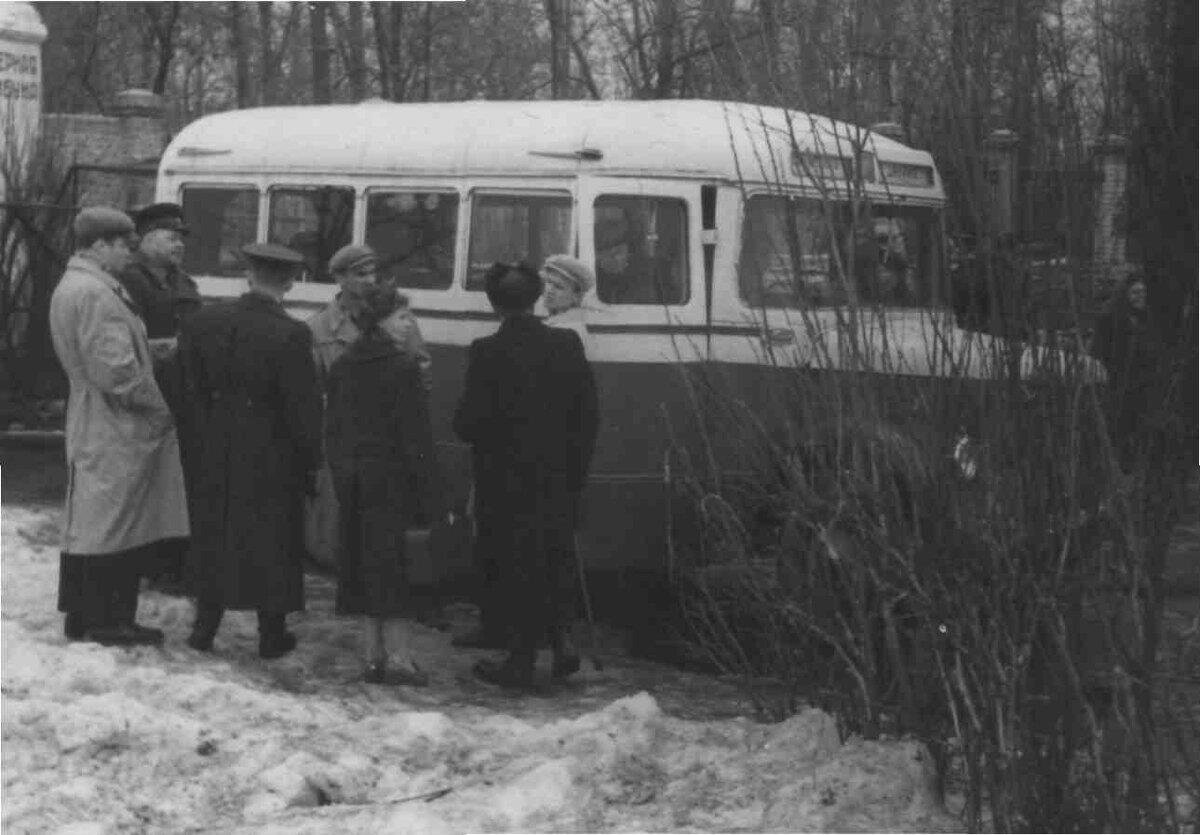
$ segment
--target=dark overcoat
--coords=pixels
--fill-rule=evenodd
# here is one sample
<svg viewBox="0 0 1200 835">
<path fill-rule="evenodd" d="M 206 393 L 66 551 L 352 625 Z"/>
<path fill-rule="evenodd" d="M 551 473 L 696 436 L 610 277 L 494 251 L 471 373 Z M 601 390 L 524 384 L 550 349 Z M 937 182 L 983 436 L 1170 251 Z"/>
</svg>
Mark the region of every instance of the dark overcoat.
<svg viewBox="0 0 1200 835">
<path fill-rule="evenodd" d="M 153 264 L 143 255 L 136 253 L 127 266 L 117 277 L 132 299 L 134 308 L 145 324 L 148 339 L 158 339 L 178 336 L 183 322 L 203 305 L 196 282 L 178 267 Z M 179 358 L 175 356 L 169 359 L 155 362 L 154 367 L 155 378 L 175 418 L 182 438 L 187 434 L 186 416 L 183 404 L 183 384 Z"/>
<path fill-rule="evenodd" d="M 185 321 L 179 347 L 192 425 L 189 481 L 192 528 L 189 575 L 199 599 L 233 609 L 262 609 L 279 613 L 302 609 L 303 497 L 320 457 L 320 405 L 309 329 L 289 316 L 276 300 L 249 292 L 238 300 L 204 308 Z"/>
<path fill-rule="evenodd" d="M 386 617 L 405 614 L 411 597 L 405 561 L 405 534 L 410 525 L 426 526 L 434 513 L 433 442 L 426 389 L 418 361 L 405 353 L 382 330 L 372 330 L 357 339 L 330 367 L 326 379 L 325 448 L 339 505 L 339 580 L 336 607 L 339 614 L 363 614 Z"/>
<path fill-rule="evenodd" d="M 548 327 L 529 314 L 506 318 L 495 335 L 476 340 L 470 347 L 464 392 L 454 418 L 455 432 L 473 448 L 478 547 L 499 564 L 501 616 L 528 640 L 550 626 L 561 608 L 562 574 L 569 570 L 580 499 L 593 451 L 598 424 L 596 386 L 579 337 L 573 330 Z"/>
</svg>

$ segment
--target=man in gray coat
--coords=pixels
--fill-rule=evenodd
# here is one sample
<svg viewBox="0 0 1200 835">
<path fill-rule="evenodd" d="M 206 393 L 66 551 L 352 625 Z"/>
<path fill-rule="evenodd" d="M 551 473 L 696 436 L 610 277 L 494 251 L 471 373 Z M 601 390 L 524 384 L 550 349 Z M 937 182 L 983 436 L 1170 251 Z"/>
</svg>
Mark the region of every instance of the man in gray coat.
<svg viewBox="0 0 1200 835">
<path fill-rule="evenodd" d="M 188 536 L 189 529 L 178 441 L 172 415 L 156 383 L 146 331 L 126 291 L 115 277 L 130 258 L 128 238 L 134 227 L 127 215 L 105 206 L 83 209 L 74 221 L 76 250 L 51 298 L 49 319 L 54 348 L 71 385 L 65 426 L 68 480 L 57 608 L 66 614 L 64 628 L 67 637 L 109 644 L 154 644 L 162 642 L 163 632 L 134 624 L 142 565 L 164 540 Z"/>
</svg>

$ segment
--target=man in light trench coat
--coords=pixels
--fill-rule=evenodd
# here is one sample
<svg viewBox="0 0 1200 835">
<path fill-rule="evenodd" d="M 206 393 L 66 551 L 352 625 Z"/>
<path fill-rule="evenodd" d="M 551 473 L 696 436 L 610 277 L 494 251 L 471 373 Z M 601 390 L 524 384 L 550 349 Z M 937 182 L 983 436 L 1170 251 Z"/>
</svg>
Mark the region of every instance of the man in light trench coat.
<svg viewBox="0 0 1200 835">
<path fill-rule="evenodd" d="M 189 528 L 178 440 L 172 415 L 155 380 L 145 326 L 134 310 L 131 298 L 115 277 L 131 258 L 128 239 L 134 228 L 129 216 L 105 206 L 83 209 L 74 220 L 76 250 L 52 296 L 49 316 L 52 341 L 70 384 L 65 437 L 68 480 L 57 608 L 65 613 L 64 632 L 70 639 L 122 645 L 162 643 L 163 632 L 134 623 L 143 562 L 167 539 L 189 536 Z"/>
</svg>

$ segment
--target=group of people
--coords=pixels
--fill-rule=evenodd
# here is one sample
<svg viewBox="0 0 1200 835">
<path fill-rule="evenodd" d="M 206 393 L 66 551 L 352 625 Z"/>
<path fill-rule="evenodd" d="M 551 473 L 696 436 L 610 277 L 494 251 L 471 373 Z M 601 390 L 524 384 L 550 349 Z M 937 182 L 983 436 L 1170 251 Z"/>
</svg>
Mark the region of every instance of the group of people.
<svg viewBox="0 0 1200 835">
<path fill-rule="evenodd" d="M 297 647 L 285 615 L 303 609 L 304 503 L 329 484 L 337 500 L 338 578 L 336 613 L 367 618 L 365 681 L 420 686 L 429 680 L 408 653 L 401 620 L 414 614 L 404 548 L 408 529 L 428 526 L 438 514 L 429 394 L 435 374 L 416 319 L 369 247 L 351 244 L 334 253 L 327 267 L 340 286 L 337 298 L 305 324 L 289 316 L 281 303 L 304 267 L 302 254 L 274 243 L 243 247 L 249 270 L 247 293 L 235 300 L 202 306 L 196 285 L 181 268 L 186 229 L 179 205 L 161 202 L 130 216 L 109 207 L 84 208 L 73 221 L 76 249 L 51 299 L 50 321 L 53 344 L 71 385 L 65 433 L 68 479 L 58 601 L 67 638 L 111 645 L 161 644 L 164 634 L 135 620 L 141 578 L 177 563 L 196 610 L 187 646 L 211 653 L 225 610 L 257 611 L 260 657 L 277 659 Z M 502 320 L 496 334 L 473 342 L 453 429 L 473 450 L 475 549 L 481 572 L 481 631 L 457 643 L 506 649 L 507 655 L 475 664 L 476 676 L 504 687 L 529 688 L 538 649 L 548 643 L 553 653 L 552 676 L 570 676 L 581 664 L 570 638 L 576 559 L 574 534 L 598 425 L 595 383 L 572 312 L 595 282 L 588 266 L 567 255 L 555 255 L 538 270 L 526 264 L 495 264 L 486 274 L 485 293 Z M 532 312 L 543 291 L 550 318 L 545 323 Z"/>
</svg>

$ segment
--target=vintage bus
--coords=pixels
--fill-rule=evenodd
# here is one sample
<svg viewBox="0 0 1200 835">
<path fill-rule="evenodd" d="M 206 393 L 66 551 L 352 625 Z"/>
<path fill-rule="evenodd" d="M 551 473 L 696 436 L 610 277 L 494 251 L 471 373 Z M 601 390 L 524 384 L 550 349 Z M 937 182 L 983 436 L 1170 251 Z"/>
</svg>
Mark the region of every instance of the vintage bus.
<svg viewBox="0 0 1200 835">
<path fill-rule="evenodd" d="M 663 415 L 686 415 L 689 396 L 676 366 L 689 363 L 758 371 L 767 365 L 812 363 L 927 379 L 949 373 L 982 378 L 991 374 L 979 336 L 957 330 L 948 314 L 941 214 L 947 198 L 931 154 L 857 127 L 798 112 L 737 103 L 678 101 L 387 103 L 240 110 L 204 117 L 180 131 L 162 157 L 156 199 L 181 203 L 189 228 L 185 266 L 208 298 L 229 298 L 244 292 L 242 246 L 253 241 L 279 242 L 304 252 L 309 268 L 286 302 L 299 318 L 329 303 L 337 292 L 324 266 L 333 252 L 350 241 L 375 247 L 412 305 L 432 354 L 435 381 L 431 405 L 451 510 L 463 511 L 469 483 L 469 455 L 452 434 L 450 418 L 460 393 L 467 345 L 498 326 L 482 288 L 484 271 L 495 261 L 522 258 L 536 264 L 552 253 L 573 253 L 596 268 L 597 284 L 585 302 L 584 344 L 596 371 L 603 417 L 587 495 L 587 518 L 580 539 L 590 569 L 615 570 L 660 565 L 665 549 L 664 505 L 670 494 L 671 440 Z M 877 351 L 844 355 L 845 310 L 852 304 L 888 324 Z"/>
</svg>

